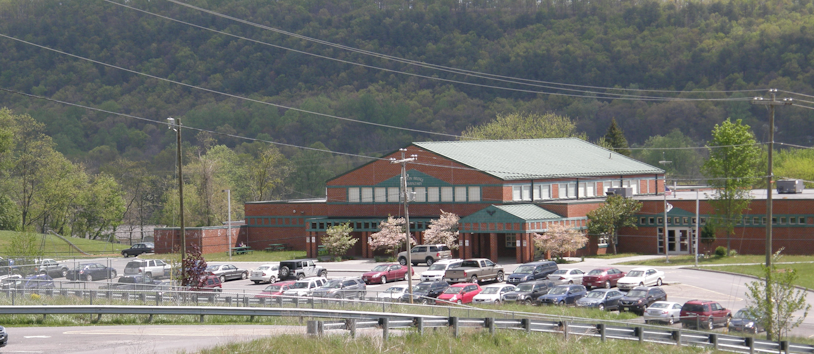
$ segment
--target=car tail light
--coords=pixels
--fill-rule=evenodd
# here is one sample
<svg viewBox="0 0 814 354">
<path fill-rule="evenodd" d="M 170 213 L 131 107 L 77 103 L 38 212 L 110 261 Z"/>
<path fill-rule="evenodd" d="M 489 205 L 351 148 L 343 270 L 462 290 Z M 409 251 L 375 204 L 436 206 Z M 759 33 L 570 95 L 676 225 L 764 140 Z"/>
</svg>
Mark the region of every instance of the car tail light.
<svg viewBox="0 0 814 354">
<path fill-rule="evenodd" d="M 564 280 L 567 278 L 563 277 L 559 277 L 559 280 Z"/>
<path fill-rule="evenodd" d="M 440 258 L 441 256 L 439 251 L 437 254 L 436 252 L 436 257 Z"/>
<path fill-rule="evenodd" d="M 262 276 L 267 276 L 265 272 L 264 273 L 263 271 Z"/>
<path fill-rule="evenodd" d="M 662 311 L 662 314 L 666 314 L 665 315 L 669 313 L 668 311 Z"/>
</svg>

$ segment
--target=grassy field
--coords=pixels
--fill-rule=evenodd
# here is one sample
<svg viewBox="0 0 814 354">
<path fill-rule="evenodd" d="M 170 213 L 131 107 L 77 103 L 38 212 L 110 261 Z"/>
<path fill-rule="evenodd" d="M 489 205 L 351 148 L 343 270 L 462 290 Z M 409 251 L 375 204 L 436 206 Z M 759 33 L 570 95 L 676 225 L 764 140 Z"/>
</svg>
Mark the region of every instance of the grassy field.
<svg viewBox="0 0 814 354">
<path fill-rule="evenodd" d="M 718 257 L 702 258 L 698 260 L 699 266 L 714 264 L 733 264 L 756 263 L 765 263 L 765 255 L 738 255 L 731 257 Z M 671 255 L 669 258 L 670 263 L 666 263 L 664 257 L 649 260 L 625 262 L 619 264 L 628 265 L 636 265 L 659 266 L 669 265 L 670 266 L 681 266 L 694 265 L 695 261 L 692 255 Z M 814 262 L 814 256 L 796 255 L 784 255 L 779 262 Z"/>
<path fill-rule="evenodd" d="M 639 256 L 643 254 L 631 253 L 620 253 L 615 255 L 611 253 L 608 254 L 596 255 L 592 255 L 584 256 L 584 258 L 599 259 L 611 259 L 627 257 Z"/>
<path fill-rule="evenodd" d="M 649 353 L 669 353 L 673 354 L 696 353 L 711 353 L 711 350 L 686 346 L 680 347 L 647 343 L 641 345 L 634 341 L 612 340 L 602 343 L 599 339 L 573 336 L 565 341 L 561 335 L 502 330 L 491 336 L 487 331 L 473 329 L 465 331 L 459 338 L 453 337 L 448 330 L 428 331 L 423 336 L 413 331 L 392 331 L 389 341 L 383 341 L 379 331 L 353 339 L 347 335 L 329 335 L 318 338 L 296 335 L 284 335 L 244 342 L 218 346 L 200 351 L 203 354 L 240 353 L 313 353 L 317 354 L 364 353 L 433 353 L 468 354 L 473 353 L 486 354 L 525 353 L 604 353 L 608 354 Z"/>
<path fill-rule="evenodd" d="M 796 264 L 776 264 L 777 269 L 796 269 L 798 277 L 795 283 L 796 285 L 812 289 L 814 289 L 814 263 L 800 263 Z M 764 277 L 765 275 L 760 265 L 749 265 L 747 266 L 726 266 L 710 267 L 706 269 L 710 269 L 724 271 L 741 274 L 751 275 L 759 277 Z"/>
<path fill-rule="evenodd" d="M 233 254 L 231 260 L 235 262 L 276 262 L 293 259 L 306 258 L 306 251 L 276 251 L 272 252 L 260 251 L 255 251 L 252 253 L 239 255 Z M 230 261 L 228 253 L 223 252 L 205 254 L 204 257 L 207 262 L 219 262 Z M 161 259 L 180 259 L 180 254 L 174 253 L 164 253 L 166 254 L 143 255 L 138 258 Z"/>
<path fill-rule="evenodd" d="M 46 258 L 66 258 L 83 257 L 83 255 L 68 245 L 67 243 L 53 235 L 46 234 L 43 241 L 43 235 L 37 235 L 37 242 L 43 246 L 42 249 Z M 74 244 L 80 249 L 95 256 L 116 255 L 120 255 L 121 250 L 131 247 L 129 245 L 109 243 L 108 242 L 78 238 L 68 238 L 69 241 Z M 0 254 L 7 248 L 11 241 L 12 237 L 17 232 L 11 231 L 0 231 Z"/>
</svg>

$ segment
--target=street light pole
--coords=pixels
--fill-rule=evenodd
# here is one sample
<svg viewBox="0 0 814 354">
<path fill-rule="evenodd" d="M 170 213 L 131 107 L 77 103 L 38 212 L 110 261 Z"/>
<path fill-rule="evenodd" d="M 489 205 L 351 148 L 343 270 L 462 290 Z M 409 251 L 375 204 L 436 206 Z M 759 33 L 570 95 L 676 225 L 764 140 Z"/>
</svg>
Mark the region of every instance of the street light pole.
<svg viewBox="0 0 814 354">
<path fill-rule="evenodd" d="M 664 199 L 664 204 L 663 227 L 663 237 L 665 256 L 665 262 L 669 264 L 669 247 L 668 226 L 668 222 L 667 215 L 668 211 L 667 194 L 666 195 L 667 188 L 666 171 L 665 171 L 663 191 Z M 671 164 L 673 161 L 666 161 L 664 155 L 663 151 L 663 157 L 659 164 L 664 165 Z M 675 193 L 675 191 L 672 192 Z"/>
<path fill-rule="evenodd" d="M 179 200 L 179 206 L 180 210 L 179 214 L 180 224 L 181 252 L 181 273 L 182 285 L 187 285 L 183 283 L 185 273 L 185 266 L 184 261 L 186 257 L 186 241 L 185 234 L 184 211 L 183 181 L 182 164 L 183 166 L 181 148 L 181 121 L 173 118 L 167 118 L 169 128 L 175 130 L 177 134 L 177 150 L 178 172 Z"/>
<path fill-rule="evenodd" d="M 229 258 L 231 262 L 232 256 L 232 249 L 233 243 L 232 245 L 231 224 L 231 202 L 230 189 L 228 189 L 222 190 L 227 193 L 228 208 L 228 212 L 227 231 L 228 236 Z"/>
<path fill-rule="evenodd" d="M 406 228 L 406 238 L 407 250 L 406 254 L 407 262 L 407 272 L 409 300 L 412 305 L 413 301 L 412 278 L 412 270 L 411 247 L 410 240 L 411 242 L 408 202 L 406 166 L 406 162 L 412 162 L 417 160 L 417 155 L 413 155 L 409 158 L 405 158 L 406 148 L 401 148 L 401 159 L 397 160 L 393 158 L 390 159 L 391 164 L 400 163 L 401 165 L 401 187 L 402 191 L 401 194 L 404 205 Z"/>
</svg>

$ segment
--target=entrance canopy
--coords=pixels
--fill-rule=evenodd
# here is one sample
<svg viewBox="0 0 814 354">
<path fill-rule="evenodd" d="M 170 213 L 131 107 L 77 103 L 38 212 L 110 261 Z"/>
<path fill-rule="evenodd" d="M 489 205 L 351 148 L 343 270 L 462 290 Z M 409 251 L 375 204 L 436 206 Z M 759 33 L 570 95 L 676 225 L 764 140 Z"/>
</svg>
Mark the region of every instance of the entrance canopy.
<svg viewBox="0 0 814 354">
<path fill-rule="evenodd" d="M 465 232 L 480 233 L 510 233 L 538 231 L 544 231 L 547 227 L 547 222 L 556 222 L 567 221 L 568 219 L 533 204 L 515 204 L 511 205 L 492 205 L 470 215 L 460 219 L 461 231 Z"/>
</svg>

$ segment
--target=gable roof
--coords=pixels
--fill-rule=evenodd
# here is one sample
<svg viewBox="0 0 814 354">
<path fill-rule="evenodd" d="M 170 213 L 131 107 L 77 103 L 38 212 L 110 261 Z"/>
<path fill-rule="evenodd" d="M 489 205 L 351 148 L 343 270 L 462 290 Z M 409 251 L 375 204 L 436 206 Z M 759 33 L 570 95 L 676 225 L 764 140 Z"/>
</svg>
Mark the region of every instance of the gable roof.
<svg viewBox="0 0 814 354">
<path fill-rule="evenodd" d="M 511 205 L 492 205 L 460 219 L 459 223 L 481 223 L 485 222 L 496 223 L 510 223 L 538 221 L 551 221 L 564 219 L 558 215 L 533 204 L 513 204 Z"/>
<path fill-rule="evenodd" d="M 560 138 L 556 139 L 481 140 L 469 141 L 420 142 L 413 145 L 505 180 L 513 180 L 539 178 L 550 178 L 646 174 L 663 174 L 664 170 L 611 151 L 577 138 Z"/>
</svg>

